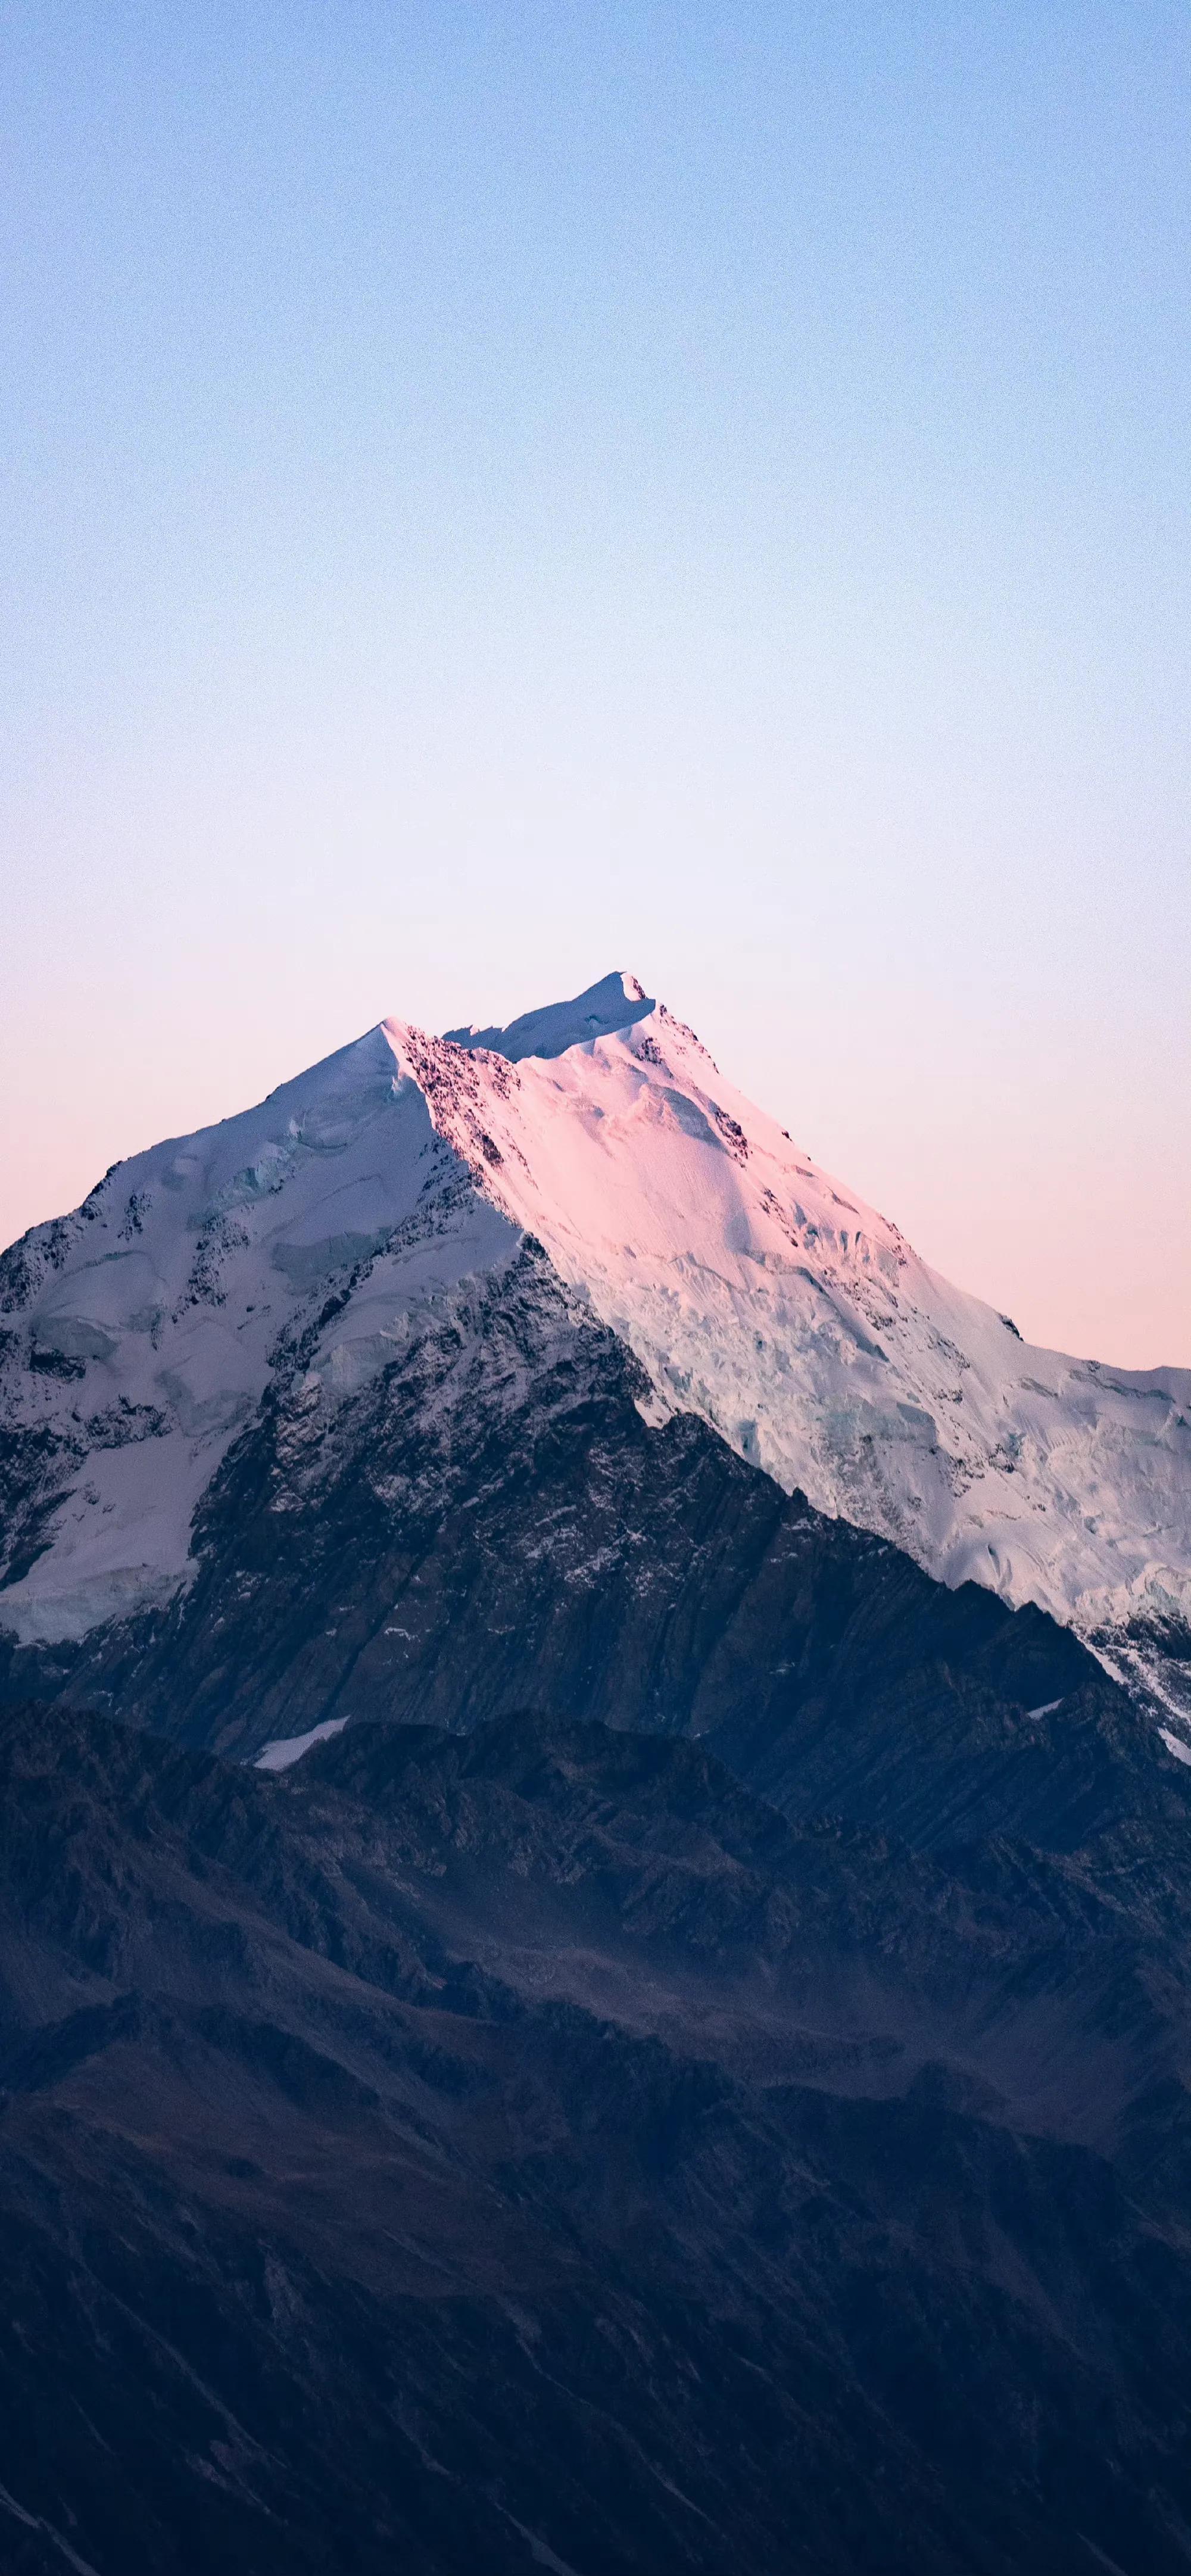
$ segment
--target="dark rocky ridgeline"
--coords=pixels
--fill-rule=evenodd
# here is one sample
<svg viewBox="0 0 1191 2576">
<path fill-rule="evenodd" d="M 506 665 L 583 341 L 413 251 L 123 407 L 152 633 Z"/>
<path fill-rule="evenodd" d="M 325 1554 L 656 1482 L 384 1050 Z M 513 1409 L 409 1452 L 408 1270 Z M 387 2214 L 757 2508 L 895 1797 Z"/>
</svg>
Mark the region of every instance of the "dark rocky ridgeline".
<svg viewBox="0 0 1191 2576">
<path fill-rule="evenodd" d="M 343 1717 L 466 1727 L 526 1705 L 633 1727 L 708 1736 L 731 1767 L 789 1813 L 832 1812 L 887 1826 L 922 1844 L 1002 1829 L 1069 1846 L 1119 1815 L 1184 1811 L 1191 1778 L 1072 1636 L 1033 1608 L 1013 1613 L 978 1586 L 946 1591 L 895 1548 L 786 1496 L 693 1416 L 650 1429 L 637 1407 L 645 1384 L 626 1347 L 565 1293 L 538 1247 L 530 1243 L 358 1394 L 333 1405 L 304 1368 L 302 1348 L 221 1468 L 195 1526 L 196 1581 L 172 1610 L 99 1632 L 78 1647 L 9 1652 L 5 1688 L 107 1707 L 180 1740 L 244 1757 L 267 1741 Z"/>
<path fill-rule="evenodd" d="M 1191 2551 L 1186 1942 L 1191 1902 L 1185 1839 L 1159 1820 L 1117 1826 L 1076 1853 L 1044 1855 L 1004 1838 L 925 1855 L 860 1825 L 790 1823 L 731 1778 L 705 1744 L 516 1716 L 459 1737 L 426 1727 L 354 1727 L 276 1780 L 58 1706 L 0 1716 L 0 2176 L 6 2280 L 0 2315 L 0 2563 L 15 2576 L 210 2576 L 457 2574 L 457 2570 L 921 2576 L 1176 2576 Z"/>
<path fill-rule="evenodd" d="M 1187 2053 L 1188 1769 L 1068 1631 L 971 1586 L 949 1593 L 892 1546 L 789 1499 L 693 1416 L 648 1427 L 639 1369 L 528 1242 L 510 1266 L 452 1297 L 385 1372 L 334 1404 L 313 1362 L 319 1324 L 280 1353 L 269 1398 L 229 1452 L 195 1524 L 196 1579 L 170 1611 L 7 1659 L 0 1723 L 0 2186 L 7 2292 L 0 2314 L 0 2566 L 18 2574 L 358 2576 L 556 2568 L 565 2576 L 957 2576 L 1167 2576 L 1191 2563 Z M 245 1766 L 265 1741 L 352 1720 L 280 1778 Z"/>
</svg>

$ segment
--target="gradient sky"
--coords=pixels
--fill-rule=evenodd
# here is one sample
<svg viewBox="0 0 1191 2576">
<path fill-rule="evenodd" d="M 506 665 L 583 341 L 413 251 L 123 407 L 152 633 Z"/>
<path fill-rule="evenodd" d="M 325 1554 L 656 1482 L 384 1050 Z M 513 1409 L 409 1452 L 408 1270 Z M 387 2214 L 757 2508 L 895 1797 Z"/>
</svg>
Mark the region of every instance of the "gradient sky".
<svg viewBox="0 0 1191 2576">
<path fill-rule="evenodd" d="M 732 1078 L 904 1227 L 927 1258 L 1043 1340 L 1124 1363 L 1191 1362 L 1191 854 L 1189 850 L 1191 12 L 1168 5 L 761 5 L 203 0 L 201 5 L 0 6 L 0 505 L 4 1107 L 0 1239 L 74 1202 L 114 1157 L 237 1108 L 390 1011 L 435 1026 L 510 1016 L 625 965 L 696 1026 Z"/>
</svg>

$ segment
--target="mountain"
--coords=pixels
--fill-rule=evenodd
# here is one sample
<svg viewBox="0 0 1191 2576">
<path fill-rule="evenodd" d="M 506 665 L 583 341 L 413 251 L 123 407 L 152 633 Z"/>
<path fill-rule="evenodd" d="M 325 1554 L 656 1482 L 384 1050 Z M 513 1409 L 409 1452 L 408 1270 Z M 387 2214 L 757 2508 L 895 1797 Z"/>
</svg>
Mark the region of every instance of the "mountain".
<svg viewBox="0 0 1191 2576">
<path fill-rule="evenodd" d="M 1191 1890 L 1185 1823 L 1122 1824 L 1057 1857 L 1001 1835 L 929 1855 L 867 1827 L 782 1821 L 699 1744 L 516 1714 L 461 1735 L 432 1727 L 349 1726 L 278 1777 L 225 1764 L 88 1712 L 25 1705 L 0 1711 L 0 2193 L 6 2264 L 0 2339 L 0 2559 L 13 2576 L 203 2576 L 216 2566 L 240 2576 L 450 2576 L 467 2564 L 504 2576 L 736 2576 L 1177 2576 L 1191 2545 L 1187 2052 Z"/>
<path fill-rule="evenodd" d="M 706 1726 L 722 1719 L 697 1621 L 719 1618 L 719 1657 L 788 1678 L 791 1645 L 767 1551 L 812 1528 L 824 1564 L 847 1526 L 891 1544 L 962 1599 L 974 1584 L 1011 1611 L 1032 1603 L 1075 1632 L 1120 1679 L 1149 1681 L 1167 1766 L 1191 1753 L 1191 1371 L 1126 1372 L 1030 1348 L 1006 1319 L 937 1278 L 889 1223 L 840 1187 L 725 1083 L 696 1037 L 629 977 L 616 975 L 511 1026 L 431 1036 L 390 1020 L 241 1116 L 116 1165 L 74 1215 L 35 1228 L 0 1261 L 0 1621 L 9 1690 L 104 1698 L 190 1739 L 248 1751 L 344 1716 L 494 1714 L 520 1699 L 603 1715 L 598 1668 L 633 1667 L 622 1722 Z M 689 1579 L 690 1673 L 676 1670 L 675 1602 L 714 1490 L 720 1587 Z"/>
<path fill-rule="evenodd" d="M 240 1117 L 117 1166 L 73 1215 L 34 1230 L 0 1262 L 0 2229 L 0 2563 L 14 2575 L 451 2576 L 469 2565 L 512 2576 L 1173 2576 L 1189 2562 L 1191 1733 L 1187 1375 L 1134 1376 L 1027 1350 L 1006 1321 L 947 1285 L 725 1085 L 696 1039 L 628 978 L 512 1024 L 436 1038 L 390 1021 Z"/>
</svg>

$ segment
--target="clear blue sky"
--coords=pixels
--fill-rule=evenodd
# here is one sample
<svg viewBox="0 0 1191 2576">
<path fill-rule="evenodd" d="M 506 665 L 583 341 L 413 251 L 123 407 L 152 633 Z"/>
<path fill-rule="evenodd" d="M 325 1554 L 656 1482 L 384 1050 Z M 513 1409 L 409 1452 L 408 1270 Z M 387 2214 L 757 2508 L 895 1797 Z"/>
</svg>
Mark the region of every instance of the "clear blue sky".
<svg viewBox="0 0 1191 2576">
<path fill-rule="evenodd" d="M 434 1025 L 507 1016 L 623 964 L 695 1024 L 733 1077 L 907 1229 L 926 1256 L 1044 1338 L 1121 1361 L 1191 1360 L 1191 867 L 1188 788 L 1191 15 L 1186 6 L 712 5 L 205 0 L 201 4 L 0 7 L 2 770 L 4 1136 L 0 1236 L 74 1201 L 115 1155 L 238 1106 L 390 1010 Z"/>
</svg>

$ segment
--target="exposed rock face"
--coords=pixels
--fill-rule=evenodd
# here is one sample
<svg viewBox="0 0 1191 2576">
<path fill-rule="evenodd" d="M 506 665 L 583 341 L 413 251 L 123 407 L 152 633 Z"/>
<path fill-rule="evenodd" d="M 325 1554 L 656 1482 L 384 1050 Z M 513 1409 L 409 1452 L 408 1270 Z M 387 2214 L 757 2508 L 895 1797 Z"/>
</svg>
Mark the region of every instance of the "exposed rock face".
<svg viewBox="0 0 1191 2576">
<path fill-rule="evenodd" d="M 171 1609 L 99 1630 L 76 1645 L 21 1650 L 9 1661 L 7 1689 L 50 1689 L 242 1758 L 331 1723 L 375 1717 L 465 1727 L 523 1705 L 671 1733 L 704 1735 L 778 1803 L 860 1816 L 935 1838 L 999 1826 L 1067 1842 L 1119 1815 L 1188 1804 L 1191 1774 L 1071 1635 L 1031 1608 L 1014 1613 L 981 1587 L 941 1588 L 896 1549 L 787 1497 L 692 1416 L 653 1427 L 641 1415 L 646 1378 L 623 1345 L 565 1291 L 539 1248 L 525 1242 L 503 1269 L 442 1299 L 397 1361 L 332 1403 L 297 1345 L 274 1398 L 228 1452 L 195 1522 L 195 1576 Z"/>
<path fill-rule="evenodd" d="M 460 2567 L 816 2576 L 1091 2576 L 1177 2576 L 1190 2528 L 1186 2058 L 1189 1903 L 1185 1834 L 1134 1824 L 1060 1859 L 999 1839 L 931 1860 L 861 1829 L 788 1825 L 738 1787 L 701 1745 L 521 1719 L 462 1736 L 354 1726 L 275 1780 L 55 1707 L 0 1716 L 0 2187 L 6 2262 L 0 2341 L 0 2555 L 16 2576 L 233 2571 L 233 2576 L 455 2576 Z"/>
</svg>

